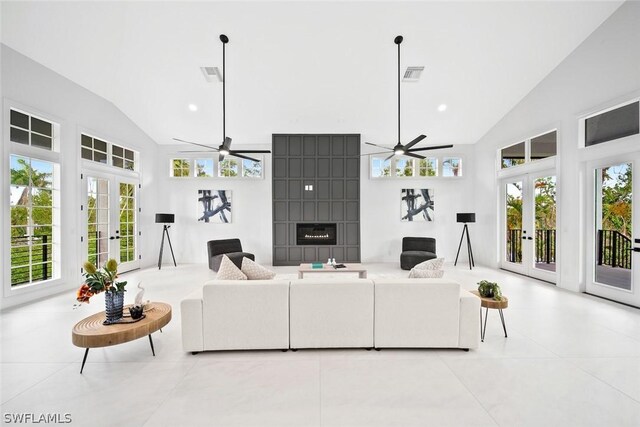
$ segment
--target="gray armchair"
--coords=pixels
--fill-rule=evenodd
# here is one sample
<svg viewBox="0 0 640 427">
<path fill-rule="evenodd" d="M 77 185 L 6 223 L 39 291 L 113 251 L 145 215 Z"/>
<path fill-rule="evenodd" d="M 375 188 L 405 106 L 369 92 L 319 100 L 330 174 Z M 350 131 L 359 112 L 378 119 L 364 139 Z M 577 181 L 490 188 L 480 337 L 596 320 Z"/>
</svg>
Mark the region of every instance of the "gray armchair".
<svg viewBox="0 0 640 427">
<path fill-rule="evenodd" d="M 402 243 L 402 252 L 400 256 L 400 262 L 402 270 L 411 270 L 415 265 L 428 260 L 437 258 L 436 251 L 436 241 L 434 238 L 414 237 L 404 237 Z"/>
<path fill-rule="evenodd" d="M 207 242 L 209 268 L 212 270 L 217 272 L 221 263 L 223 255 L 228 256 L 233 263 L 240 268 L 242 263 L 242 259 L 245 257 L 255 261 L 255 256 L 250 253 L 243 252 L 241 243 L 239 239 L 226 239 L 222 240 L 212 240 Z"/>
</svg>

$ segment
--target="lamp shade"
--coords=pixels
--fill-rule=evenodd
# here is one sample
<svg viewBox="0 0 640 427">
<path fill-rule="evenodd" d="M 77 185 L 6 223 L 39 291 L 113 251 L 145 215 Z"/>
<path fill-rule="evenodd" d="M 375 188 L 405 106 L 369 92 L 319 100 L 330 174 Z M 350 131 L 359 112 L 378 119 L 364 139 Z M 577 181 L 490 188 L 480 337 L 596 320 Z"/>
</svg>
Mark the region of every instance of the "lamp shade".
<svg viewBox="0 0 640 427">
<path fill-rule="evenodd" d="M 155 216 L 155 222 L 158 223 L 174 223 L 175 217 L 175 215 L 173 214 L 161 213 L 157 213 Z"/>
<path fill-rule="evenodd" d="M 475 223 L 476 221 L 475 213 L 457 213 L 457 222 L 460 223 Z"/>
</svg>

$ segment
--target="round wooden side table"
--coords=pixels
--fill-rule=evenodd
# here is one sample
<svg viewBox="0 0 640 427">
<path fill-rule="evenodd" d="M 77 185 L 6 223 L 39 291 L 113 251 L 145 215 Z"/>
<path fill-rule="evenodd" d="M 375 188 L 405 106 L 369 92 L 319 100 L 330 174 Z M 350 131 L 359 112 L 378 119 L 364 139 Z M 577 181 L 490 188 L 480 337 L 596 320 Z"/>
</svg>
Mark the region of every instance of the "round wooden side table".
<svg viewBox="0 0 640 427">
<path fill-rule="evenodd" d="M 493 298 L 481 297 L 478 291 L 470 291 L 481 299 L 480 317 L 481 335 L 481 341 L 484 342 L 486 331 L 486 327 L 489 309 L 497 309 L 499 313 L 501 320 L 502 326 L 505 334 L 505 338 L 507 338 L 507 333 L 503 310 L 504 309 L 508 308 L 508 298 L 503 295 L 501 301 L 494 300 Z M 485 309 L 484 326 L 483 328 L 482 314 L 482 310 L 483 306 Z"/>
<path fill-rule="evenodd" d="M 75 346 L 86 349 L 83 359 L 80 373 L 82 374 L 87 357 L 90 348 L 95 348 L 111 346 L 131 341 L 148 335 L 153 357 L 155 354 L 151 334 L 159 330 L 163 327 L 168 324 L 171 319 L 172 312 L 170 304 L 158 302 L 152 302 L 144 312 L 146 318 L 134 323 L 123 323 L 107 325 L 102 325 L 106 317 L 104 311 L 93 315 L 86 318 L 77 323 L 73 328 L 72 333 L 72 341 Z"/>
</svg>

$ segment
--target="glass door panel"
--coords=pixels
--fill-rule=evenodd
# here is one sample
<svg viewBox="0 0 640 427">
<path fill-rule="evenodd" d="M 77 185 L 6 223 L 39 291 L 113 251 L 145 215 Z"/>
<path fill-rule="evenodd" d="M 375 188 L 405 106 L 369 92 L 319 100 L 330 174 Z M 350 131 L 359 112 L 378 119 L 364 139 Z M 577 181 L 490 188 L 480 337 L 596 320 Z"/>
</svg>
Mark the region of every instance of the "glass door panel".
<svg viewBox="0 0 640 427">
<path fill-rule="evenodd" d="M 595 169 L 595 224 L 594 233 L 595 237 L 594 278 L 595 282 L 601 284 L 629 291 L 632 290 L 632 163 L 623 163 Z"/>
<path fill-rule="evenodd" d="M 506 231 L 505 237 L 506 239 L 506 249 L 505 258 L 507 262 L 515 264 L 522 264 L 522 239 L 523 235 L 522 231 L 523 217 L 523 181 L 511 182 L 506 184 Z"/>
<path fill-rule="evenodd" d="M 137 212 L 136 193 L 137 183 L 129 182 L 119 181 L 118 186 L 119 212 L 119 228 L 116 232 L 116 240 L 119 245 L 118 251 L 121 265 L 120 269 L 123 271 L 138 268 L 137 241 Z"/>
<path fill-rule="evenodd" d="M 534 185 L 535 233 L 534 239 L 535 249 L 535 258 L 533 267 L 540 270 L 556 272 L 556 176 L 545 176 L 534 179 Z"/>
<path fill-rule="evenodd" d="M 87 260 L 97 266 L 103 266 L 109 257 L 110 217 L 109 204 L 110 195 L 109 191 L 110 187 L 109 179 L 103 179 L 95 177 L 87 177 Z"/>
</svg>

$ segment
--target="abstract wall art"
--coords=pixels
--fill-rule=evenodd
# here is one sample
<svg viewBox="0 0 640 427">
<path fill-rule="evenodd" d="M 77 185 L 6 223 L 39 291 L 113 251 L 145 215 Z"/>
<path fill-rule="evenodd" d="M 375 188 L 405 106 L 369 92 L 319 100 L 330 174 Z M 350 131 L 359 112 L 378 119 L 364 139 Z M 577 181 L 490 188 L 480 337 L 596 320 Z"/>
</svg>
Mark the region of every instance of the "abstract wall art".
<svg viewBox="0 0 640 427">
<path fill-rule="evenodd" d="M 232 216 L 231 205 L 231 190 L 198 190 L 198 220 L 207 223 L 231 223 Z"/>
<path fill-rule="evenodd" d="M 401 221 L 416 221 L 427 222 L 434 221 L 434 193 L 433 189 L 401 189 Z"/>
</svg>

